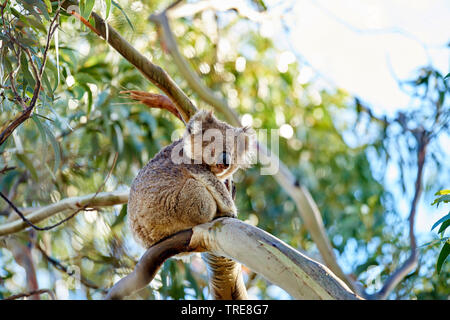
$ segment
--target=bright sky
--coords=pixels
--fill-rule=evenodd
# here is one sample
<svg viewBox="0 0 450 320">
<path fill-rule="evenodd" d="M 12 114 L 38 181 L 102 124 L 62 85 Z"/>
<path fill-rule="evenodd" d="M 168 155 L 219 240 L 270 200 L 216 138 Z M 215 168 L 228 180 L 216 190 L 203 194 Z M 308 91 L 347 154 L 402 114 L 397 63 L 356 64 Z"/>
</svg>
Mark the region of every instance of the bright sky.
<svg viewBox="0 0 450 320">
<path fill-rule="evenodd" d="M 359 97 L 374 110 L 376 114 L 385 114 L 392 115 L 400 108 L 407 108 L 411 98 L 399 89 L 396 78 L 403 80 L 413 78 L 416 70 L 420 67 L 431 64 L 445 75 L 450 71 L 450 51 L 448 47 L 450 40 L 450 1 L 442 0 L 317 0 L 305 0 L 287 1 L 267 0 L 267 4 L 282 11 L 294 3 L 293 9 L 285 13 L 283 21 L 290 29 L 288 38 L 291 43 L 282 45 L 291 49 L 312 67 L 323 78 L 334 86 L 345 89 L 351 94 Z M 438 209 L 430 206 L 430 200 L 421 198 L 416 223 L 416 231 L 429 236 L 431 225 L 449 210 L 443 206 Z M 406 217 L 409 212 L 410 196 L 401 193 L 395 180 L 399 178 L 398 168 L 391 165 L 388 169 L 386 184 L 397 199 L 399 211 Z M 265 29 L 275 37 L 282 31 L 281 19 L 273 19 Z M 445 146 L 450 143 L 447 135 L 441 145 Z M 305 68 L 305 74 L 311 71 Z"/>
<path fill-rule="evenodd" d="M 393 73 L 400 79 L 409 79 L 417 68 L 431 63 L 444 74 L 449 73 L 449 48 L 445 46 L 450 43 L 450 0 L 362 0 L 358 1 L 348 0 L 297 0 L 291 15 L 287 15 L 287 23 L 292 30 L 290 37 L 293 47 L 315 68 L 340 87 L 355 95 L 363 98 L 376 112 L 392 114 L 397 107 L 406 108 L 410 98 L 399 89 Z"/>
</svg>

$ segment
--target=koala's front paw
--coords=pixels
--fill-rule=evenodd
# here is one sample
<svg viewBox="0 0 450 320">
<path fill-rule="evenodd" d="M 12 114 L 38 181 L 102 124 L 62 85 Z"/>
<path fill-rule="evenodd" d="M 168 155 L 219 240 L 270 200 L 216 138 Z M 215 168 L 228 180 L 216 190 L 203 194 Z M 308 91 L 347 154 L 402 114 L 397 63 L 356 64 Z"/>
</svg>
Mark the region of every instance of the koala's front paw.
<svg viewBox="0 0 450 320">
<path fill-rule="evenodd" d="M 228 217 L 237 218 L 237 209 L 234 203 L 230 203 L 227 207 L 227 209 L 220 212 L 217 212 L 216 218 L 221 217 Z"/>
</svg>

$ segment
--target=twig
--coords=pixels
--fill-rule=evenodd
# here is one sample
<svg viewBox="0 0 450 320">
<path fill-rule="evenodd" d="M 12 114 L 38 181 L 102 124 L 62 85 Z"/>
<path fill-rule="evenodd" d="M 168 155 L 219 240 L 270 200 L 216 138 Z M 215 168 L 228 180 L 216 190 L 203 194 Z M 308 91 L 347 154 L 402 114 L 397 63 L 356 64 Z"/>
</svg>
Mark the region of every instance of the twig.
<svg viewBox="0 0 450 320">
<path fill-rule="evenodd" d="M 423 170 L 425 162 L 427 145 L 430 143 L 426 131 L 423 131 L 418 140 L 417 163 L 417 172 L 415 184 L 415 192 L 412 201 L 408 220 L 409 224 L 410 250 L 410 256 L 385 282 L 382 288 L 376 293 L 372 295 L 368 295 L 365 297 L 372 299 L 386 299 L 387 297 L 403 278 L 411 272 L 418 265 L 418 255 L 416 239 L 414 231 L 415 219 L 417 209 L 417 205 L 422 192 L 422 186 Z"/>
<path fill-rule="evenodd" d="M 150 93 L 142 91 L 132 90 L 126 91 L 120 91 L 121 94 L 130 94 L 130 98 L 134 100 L 139 101 L 147 106 L 151 108 L 156 108 L 168 110 L 170 112 L 183 122 L 183 120 L 172 101 L 167 97 L 163 95 Z"/>
<path fill-rule="evenodd" d="M 110 206 L 127 203 L 129 194 L 129 190 L 121 190 L 123 191 L 103 192 L 99 193 L 94 199 L 92 194 L 79 197 L 67 198 L 60 201 L 38 209 L 27 215 L 26 218 L 33 223 L 38 223 L 58 213 L 68 210 L 72 210 L 88 203 L 93 207 Z M 16 220 L 0 225 L 0 237 L 18 232 L 26 228 L 28 224 L 21 220 Z"/>
<path fill-rule="evenodd" d="M 56 300 L 54 293 L 51 290 L 47 289 L 39 289 L 41 290 L 37 290 L 10 296 L 4 299 L 7 300 L 14 300 L 22 298 L 27 297 L 34 295 L 40 295 L 46 293 L 50 296 L 51 300 Z"/>
<path fill-rule="evenodd" d="M 100 32 L 94 27 L 90 24 L 90 22 L 85 19 L 85 18 L 80 15 L 74 10 L 70 11 L 72 12 L 67 12 L 77 18 L 80 21 L 91 30 L 97 34 L 99 36 L 101 36 Z"/>
<path fill-rule="evenodd" d="M 17 168 L 14 166 L 10 167 L 9 168 L 6 164 L 3 169 L 0 170 L 0 174 L 4 174 L 9 171 L 12 170 L 13 170 Z"/>
</svg>

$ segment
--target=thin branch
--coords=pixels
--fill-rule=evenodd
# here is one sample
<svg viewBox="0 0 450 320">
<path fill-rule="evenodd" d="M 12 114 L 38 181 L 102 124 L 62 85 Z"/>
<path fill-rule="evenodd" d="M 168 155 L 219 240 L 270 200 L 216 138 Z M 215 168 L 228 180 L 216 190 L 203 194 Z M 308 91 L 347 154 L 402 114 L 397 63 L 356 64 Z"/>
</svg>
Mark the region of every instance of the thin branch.
<svg viewBox="0 0 450 320">
<path fill-rule="evenodd" d="M 423 187 L 422 184 L 423 174 L 423 170 L 425 163 L 427 146 L 429 142 L 428 136 L 424 130 L 418 139 L 417 164 L 417 172 L 415 184 L 415 190 L 411 205 L 408 221 L 409 221 L 410 255 L 408 259 L 386 280 L 382 288 L 376 293 L 372 295 L 367 295 L 367 298 L 372 299 L 386 299 L 387 297 L 398 284 L 413 270 L 417 267 L 418 261 L 418 253 L 416 239 L 414 230 L 415 222 L 415 218 L 417 210 L 417 205 L 421 195 Z"/>
<path fill-rule="evenodd" d="M 80 15 L 74 10 L 70 11 L 72 12 L 67 12 L 69 13 L 78 19 L 92 31 L 98 35 L 99 36 L 101 36 L 100 32 L 94 27 L 83 17 Z"/>
<path fill-rule="evenodd" d="M 77 210 L 86 206 L 87 204 L 92 207 L 110 206 L 127 203 L 128 199 L 129 190 L 123 190 L 125 191 L 101 192 L 94 197 L 95 194 L 91 194 L 79 197 L 68 198 L 41 208 L 25 216 L 27 220 L 34 224 L 41 222 L 58 213 L 68 210 Z M 16 233 L 26 228 L 28 224 L 21 220 L 18 220 L 0 225 L 0 236 Z"/>
<path fill-rule="evenodd" d="M 50 296 L 51 300 L 56 300 L 54 293 L 51 290 L 47 289 L 39 289 L 41 290 L 37 290 L 10 296 L 5 298 L 5 300 L 16 300 L 21 298 L 28 297 L 34 295 L 40 295 L 46 293 Z"/>
<path fill-rule="evenodd" d="M 17 168 L 13 166 L 11 167 L 10 167 L 6 165 L 0 170 L 0 174 L 4 174 L 9 171 L 12 170 L 16 169 Z"/>
</svg>

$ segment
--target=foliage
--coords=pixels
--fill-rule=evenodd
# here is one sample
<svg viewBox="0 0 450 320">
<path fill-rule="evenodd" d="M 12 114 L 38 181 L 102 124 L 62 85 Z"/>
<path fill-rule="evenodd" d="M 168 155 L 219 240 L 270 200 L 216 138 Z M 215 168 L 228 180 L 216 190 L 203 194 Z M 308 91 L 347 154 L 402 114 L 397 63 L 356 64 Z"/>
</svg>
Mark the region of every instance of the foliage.
<svg viewBox="0 0 450 320">
<path fill-rule="evenodd" d="M 309 188 L 321 211 L 326 229 L 340 262 L 348 272 L 372 292 L 400 265 L 409 249 L 408 239 L 405 235 L 405 221 L 385 183 L 386 167 L 397 160 L 406 197 L 413 183 L 408 170 L 414 167 L 416 145 L 411 142 L 411 132 L 402 131 L 400 125 L 389 128 L 354 107 L 353 100 L 347 93 L 312 80 L 306 83 L 300 77 L 307 68 L 303 61 L 288 60 L 286 67 L 277 67 L 290 52 L 262 34 L 257 23 L 243 19 L 234 10 L 223 13 L 202 12 L 170 22 L 180 50 L 208 87 L 221 94 L 238 113 L 250 119 L 255 129 L 278 129 L 284 125 L 292 129 L 292 136 L 281 137 L 278 154 L 298 179 Z M 125 90 L 156 90 L 141 74 L 94 33 L 69 14 L 61 12 L 57 36 L 52 40 L 37 103 L 32 117 L 19 126 L 0 148 L 0 168 L 14 168 L 1 174 L 0 189 L 20 208 L 40 207 L 66 198 L 97 192 L 111 168 L 113 173 L 102 190 L 110 191 L 129 186 L 140 168 L 184 127 L 170 114 L 134 103 L 118 92 Z M 13 236 L 32 249 L 40 287 L 54 289 L 58 296 L 79 299 L 101 299 L 103 294 L 101 288 L 107 288 L 132 269 L 143 251 L 133 240 L 126 225 L 126 205 L 83 211 L 61 226 L 46 232 L 25 231 Z M 2 128 L 23 111 L 15 96 L 12 80 L 20 97 L 27 101 L 32 98 L 35 84 L 31 60 L 40 67 L 50 23 L 57 9 L 58 2 L 17 0 L 6 3 L 1 35 L 0 122 Z M 237 173 L 237 204 L 241 219 L 254 224 L 295 247 L 302 249 L 317 258 L 318 252 L 299 216 L 294 203 L 271 177 L 261 175 L 258 165 L 245 172 Z M 87 18 L 92 10 L 98 12 L 136 48 L 165 70 L 200 108 L 210 108 L 189 88 L 159 41 L 157 28 L 144 18 L 168 5 L 168 1 L 123 1 L 84 1 L 80 15 Z M 150 287 L 133 298 L 152 299 L 202 299 L 208 297 L 205 267 L 197 256 L 188 263 L 178 260 L 167 260 Z M 422 249 L 420 269 L 410 275 L 394 292 L 393 298 L 447 299 L 450 268 L 443 264 L 440 276 L 433 273 L 429 257 L 437 254 L 436 246 Z M 0 298 L 28 290 L 24 272 L 6 244 L 0 250 Z M 448 82 L 433 69 L 425 68 L 410 87 L 434 96 L 441 105 L 441 112 L 448 117 Z M 244 267 L 245 279 L 252 295 L 259 298 L 278 298 L 286 295 Z M 38 245 L 62 264 L 69 266 L 100 289 L 79 284 L 69 273 L 60 271 L 37 249 Z M 408 114 L 407 123 L 431 123 L 433 108 L 426 106 Z M 32 52 L 32 60 L 23 54 L 17 55 L 13 38 Z M 0 223 L 5 223 L 15 213 L 2 203 Z M 446 163 L 437 150 L 430 157 L 438 170 Z M 60 214 L 41 224 L 48 225 L 60 221 L 66 214 Z M 257 1 L 256 10 L 267 10 L 263 1 Z M 438 175 L 427 184 L 441 184 Z M 116 165 L 112 167 L 115 152 L 119 154 Z M 447 123 L 434 132 L 445 132 Z"/>
<path fill-rule="evenodd" d="M 437 273 L 440 273 L 443 264 L 447 258 L 450 254 L 450 242 L 449 237 L 444 237 L 445 231 L 450 225 L 450 212 L 440 219 L 433 225 L 431 230 L 435 229 L 437 226 L 441 225 L 437 233 L 441 235 L 440 242 L 445 242 L 441 250 L 438 258 L 436 267 Z M 436 196 L 438 196 L 432 204 L 438 206 L 442 202 L 446 203 L 450 202 L 450 190 L 442 190 L 438 192 L 437 191 Z"/>
</svg>

